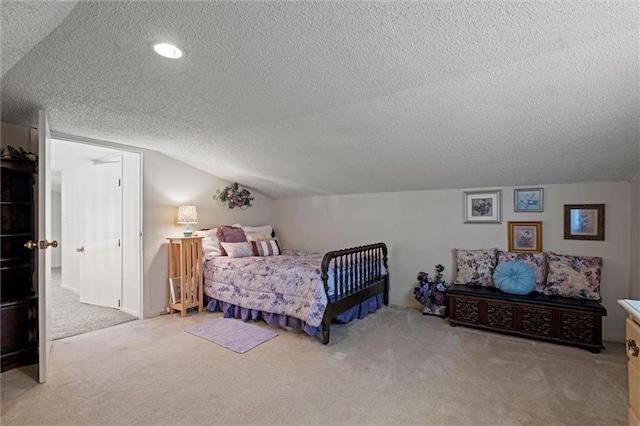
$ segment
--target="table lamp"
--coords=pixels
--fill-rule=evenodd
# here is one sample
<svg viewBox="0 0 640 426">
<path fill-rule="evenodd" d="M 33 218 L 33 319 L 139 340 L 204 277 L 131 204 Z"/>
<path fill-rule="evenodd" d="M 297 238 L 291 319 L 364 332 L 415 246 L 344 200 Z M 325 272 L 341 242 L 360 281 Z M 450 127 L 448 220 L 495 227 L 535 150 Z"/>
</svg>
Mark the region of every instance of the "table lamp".
<svg viewBox="0 0 640 426">
<path fill-rule="evenodd" d="M 190 223 L 197 223 L 197 211 L 196 206 L 179 206 L 178 211 L 177 224 L 186 224 L 183 234 L 186 237 L 192 237 L 192 232 L 190 228 Z"/>
</svg>

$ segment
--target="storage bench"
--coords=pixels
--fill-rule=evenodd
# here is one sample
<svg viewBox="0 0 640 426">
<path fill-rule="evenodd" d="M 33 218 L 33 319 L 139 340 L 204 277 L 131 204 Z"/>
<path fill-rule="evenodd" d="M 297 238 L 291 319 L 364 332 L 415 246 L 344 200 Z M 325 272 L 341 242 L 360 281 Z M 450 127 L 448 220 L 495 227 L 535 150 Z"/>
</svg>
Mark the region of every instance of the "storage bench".
<svg viewBox="0 0 640 426">
<path fill-rule="evenodd" d="M 496 288 L 464 285 L 452 285 L 447 292 L 449 299 L 449 321 L 451 326 L 462 325 L 555 343 L 570 345 L 588 349 L 595 354 L 605 347 L 602 344 L 602 317 L 608 315 L 606 310 L 598 301 L 544 295 L 536 293 L 525 295 L 517 295 L 504 293 Z"/>
</svg>

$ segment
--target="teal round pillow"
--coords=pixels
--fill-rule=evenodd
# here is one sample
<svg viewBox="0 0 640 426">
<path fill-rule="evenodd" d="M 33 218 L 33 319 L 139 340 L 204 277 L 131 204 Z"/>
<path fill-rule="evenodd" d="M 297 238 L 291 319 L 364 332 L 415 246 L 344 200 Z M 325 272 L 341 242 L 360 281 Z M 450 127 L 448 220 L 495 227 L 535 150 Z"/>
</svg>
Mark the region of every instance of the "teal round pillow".
<svg viewBox="0 0 640 426">
<path fill-rule="evenodd" d="M 536 276 L 532 267 L 526 263 L 514 261 L 509 261 L 498 264 L 493 275 L 494 286 L 506 293 L 521 295 L 525 295 L 531 292 L 535 288 L 536 280 Z"/>
</svg>

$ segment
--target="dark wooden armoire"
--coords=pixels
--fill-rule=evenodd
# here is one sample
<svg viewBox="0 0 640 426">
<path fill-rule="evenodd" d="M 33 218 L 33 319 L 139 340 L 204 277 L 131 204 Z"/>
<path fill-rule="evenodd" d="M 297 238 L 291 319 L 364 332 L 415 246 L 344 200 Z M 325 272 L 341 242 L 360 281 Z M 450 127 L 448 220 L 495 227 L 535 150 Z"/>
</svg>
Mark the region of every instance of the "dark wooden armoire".
<svg viewBox="0 0 640 426">
<path fill-rule="evenodd" d="M 24 246 L 29 241 L 37 241 L 35 226 L 36 215 L 34 193 L 36 174 L 36 164 L 32 162 L 2 159 L 0 163 L 1 169 L 1 188 L 0 263 L 1 279 L 0 284 L 1 310 L 1 372 L 18 366 L 31 364 L 38 361 L 38 306 L 36 280 L 34 276 L 37 272 L 36 263 L 37 250 L 30 250 Z"/>
</svg>

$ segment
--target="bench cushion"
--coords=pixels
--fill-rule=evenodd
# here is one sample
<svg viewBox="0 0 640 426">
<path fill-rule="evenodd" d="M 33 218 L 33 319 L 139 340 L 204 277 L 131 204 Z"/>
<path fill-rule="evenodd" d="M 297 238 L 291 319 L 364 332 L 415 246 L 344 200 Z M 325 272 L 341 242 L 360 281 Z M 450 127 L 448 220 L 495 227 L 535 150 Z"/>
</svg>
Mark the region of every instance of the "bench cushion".
<svg viewBox="0 0 640 426">
<path fill-rule="evenodd" d="M 452 285 L 447 291 L 448 294 L 453 294 L 498 300 L 509 301 L 516 303 L 525 303 L 546 306 L 552 306 L 566 309 L 570 309 L 591 312 L 603 315 L 607 315 L 607 311 L 601 304 L 594 300 L 567 298 L 567 297 L 543 295 L 533 292 L 527 295 L 518 295 L 505 293 L 494 287 L 484 287 L 461 285 Z"/>
</svg>

